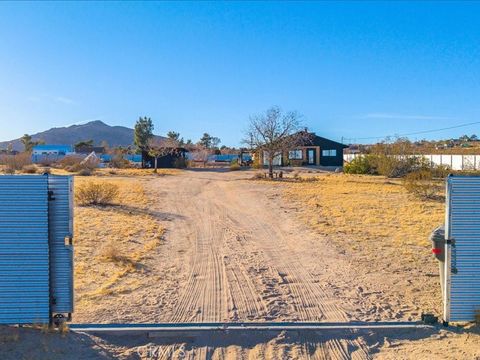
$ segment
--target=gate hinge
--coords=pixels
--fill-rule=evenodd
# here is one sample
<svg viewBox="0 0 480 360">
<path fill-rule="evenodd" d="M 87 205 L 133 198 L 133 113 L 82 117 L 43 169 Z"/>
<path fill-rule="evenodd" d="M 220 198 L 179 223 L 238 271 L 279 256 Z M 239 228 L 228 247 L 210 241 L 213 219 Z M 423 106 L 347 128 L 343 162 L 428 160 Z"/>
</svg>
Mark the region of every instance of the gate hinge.
<svg viewBox="0 0 480 360">
<path fill-rule="evenodd" d="M 48 193 L 48 200 L 51 201 L 55 200 L 54 193 L 52 190 L 49 190 Z"/>
</svg>

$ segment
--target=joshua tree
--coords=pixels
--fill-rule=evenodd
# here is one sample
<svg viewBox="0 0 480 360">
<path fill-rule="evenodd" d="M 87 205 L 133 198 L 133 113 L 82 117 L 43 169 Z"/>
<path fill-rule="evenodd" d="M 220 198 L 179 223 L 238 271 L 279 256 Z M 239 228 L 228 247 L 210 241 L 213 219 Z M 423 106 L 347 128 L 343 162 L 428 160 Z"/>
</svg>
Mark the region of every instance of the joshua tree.
<svg viewBox="0 0 480 360">
<path fill-rule="evenodd" d="M 146 117 L 140 117 L 136 123 L 134 129 L 134 142 L 137 147 L 142 151 L 147 151 L 150 140 L 153 138 L 153 131 L 154 127 L 153 123 L 151 119 Z"/>
</svg>

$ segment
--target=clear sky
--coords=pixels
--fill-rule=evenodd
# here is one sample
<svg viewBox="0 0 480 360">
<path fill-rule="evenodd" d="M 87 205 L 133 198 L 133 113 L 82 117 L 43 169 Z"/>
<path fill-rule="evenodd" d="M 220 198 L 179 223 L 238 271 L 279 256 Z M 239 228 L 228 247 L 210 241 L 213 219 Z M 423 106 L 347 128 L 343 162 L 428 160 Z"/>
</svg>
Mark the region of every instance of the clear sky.
<svg viewBox="0 0 480 360">
<path fill-rule="evenodd" d="M 204 131 L 221 138 L 225 145 L 238 145 L 250 116 L 274 105 L 303 114 L 306 125 L 318 134 L 335 140 L 408 133 L 451 126 L 480 120 L 480 3 L 417 2 L 327 3 L 220 2 L 214 3 L 94 2 L 2 3 L 0 7 L 0 140 L 6 140 L 48 129 L 98 118 L 111 125 L 132 126 L 140 114 L 152 117 L 158 135 L 173 129 L 196 142 Z M 442 138 L 480 132 L 480 124 L 470 127 L 411 137 Z"/>
</svg>

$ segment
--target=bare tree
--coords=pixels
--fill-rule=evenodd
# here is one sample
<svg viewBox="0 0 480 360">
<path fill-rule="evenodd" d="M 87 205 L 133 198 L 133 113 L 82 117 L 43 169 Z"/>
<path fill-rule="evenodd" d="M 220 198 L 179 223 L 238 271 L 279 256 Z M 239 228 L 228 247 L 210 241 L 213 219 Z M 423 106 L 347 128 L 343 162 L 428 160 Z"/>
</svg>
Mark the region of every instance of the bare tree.
<svg viewBox="0 0 480 360">
<path fill-rule="evenodd" d="M 266 113 L 255 115 L 250 117 L 250 124 L 243 142 L 247 144 L 254 150 L 258 152 L 262 151 L 268 162 L 269 177 L 273 179 L 273 162 L 275 157 L 284 153 L 297 147 L 305 144 L 311 139 L 311 135 L 305 130 L 301 129 L 302 122 L 299 115 L 295 112 L 290 112 L 282 113 L 279 107 L 274 106 L 266 111 Z"/>
<path fill-rule="evenodd" d="M 169 155 L 176 154 L 178 150 L 179 144 L 177 140 L 170 138 L 164 138 L 162 139 L 154 138 L 149 141 L 148 150 L 148 154 L 154 158 L 154 173 L 156 173 L 158 168 L 158 158 Z"/>
</svg>

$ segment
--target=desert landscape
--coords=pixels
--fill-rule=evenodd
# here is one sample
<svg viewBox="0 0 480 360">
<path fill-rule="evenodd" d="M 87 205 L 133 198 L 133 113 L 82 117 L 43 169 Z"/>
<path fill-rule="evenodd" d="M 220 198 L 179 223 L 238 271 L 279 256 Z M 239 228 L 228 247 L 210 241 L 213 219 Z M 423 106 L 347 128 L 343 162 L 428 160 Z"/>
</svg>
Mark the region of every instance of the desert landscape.
<svg viewBox="0 0 480 360">
<path fill-rule="evenodd" d="M 351 321 L 418 321 L 422 313 L 442 314 L 437 264 L 430 254 L 428 236 L 432 228 L 442 223 L 444 207 L 442 201 L 423 201 L 412 197 L 394 180 L 379 177 L 339 174 L 300 169 L 286 175 L 284 181 L 264 180 L 254 176 L 254 171 L 229 171 L 222 169 L 193 169 L 189 170 L 166 170 L 154 175 L 134 171 L 99 171 L 95 177 L 75 177 L 76 189 L 89 182 L 114 184 L 120 189 L 116 203 L 108 206 L 75 206 L 75 276 L 76 306 L 73 323 L 110 323 L 296 321 L 346 322 Z M 9 348 L 23 342 L 37 358 L 62 358 L 74 342 L 82 345 L 77 357 L 138 359 L 143 358 L 250 358 L 283 359 L 298 358 L 343 359 L 478 358 L 480 354 L 480 335 L 477 327 L 443 327 L 429 329 L 367 330 L 332 330 L 321 333 L 282 333 L 270 336 L 253 332 L 239 338 L 226 334 L 209 338 L 173 340 L 89 335 L 74 333 L 35 336 L 32 330 L 20 329 L 15 337 L 3 336 L 2 347 Z"/>
<path fill-rule="evenodd" d="M 480 1 L 452 1 L 8 1 L 0 1 L 0 325 L 0 360 L 156 360 L 160 359 L 239 360 L 366 360 L 480 360 L 480 41 Z"/>
</svg>

